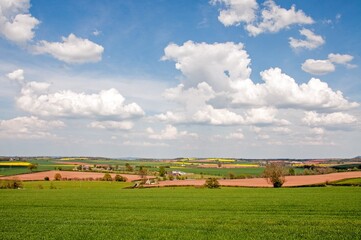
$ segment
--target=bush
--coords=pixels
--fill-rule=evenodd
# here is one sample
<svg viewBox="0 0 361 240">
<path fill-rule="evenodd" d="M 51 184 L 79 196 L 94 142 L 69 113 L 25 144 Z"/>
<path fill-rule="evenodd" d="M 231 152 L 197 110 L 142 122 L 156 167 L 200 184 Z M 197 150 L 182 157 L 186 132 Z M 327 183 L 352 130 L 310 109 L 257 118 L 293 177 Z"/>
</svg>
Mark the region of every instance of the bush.
<svg viewBox="0 0 361 240">
<path fill-rule="evenodd" d="M 109 173 L 105 173 L 105 175 L 104 175 L 102 180 L 105 181 L 112 181 L 113 180 L 110 174 Z"/>
<path fill-rule="evenodd" d="M 127 180 L 127 178 L 122 176 L 118 174 L 117 174 L 114 179 L 115 181 L 122 182 L 126 182 Z"/>
<path fill-rule="evenodd" d="M 56 181 L 60 181 L 62 177 L 60 173 L 56 173 L 54 176 L 54 180 Z"/>
<path fill-rule="evenodd" d="M 46 181 L 49 181 L 50 180 L 48 176 L 44 177 L 45 182 Z"/>
<path fill-rule="evenodd" d="M 285 181 L 285 169 L 283 165 L 284 164 L 278 163 L 269 163 L 271 164 L 267 164 L 263 174 L 263 176 L 268 179 L 266 180 L 270 183 L 272 183 L 275 188 L 283 187 L 282 186 Z"/>
<path fill-rule="evenodd" d="M 219 188 L 220 186 L 219 182 L 218 182 L 217 178 L 208 178 L 206 181 L 205 185 L 204 186 L 212 189 L 215 188 Z"/>
<path fill-rule="evenodd" d="M 1 181 L 0 185 L 0 189 L 18 189 L 23 187 L 22 181 L 18 180 L 19 179 L 16 179 L 12 180 L 7 180 Z"/>
</svg>

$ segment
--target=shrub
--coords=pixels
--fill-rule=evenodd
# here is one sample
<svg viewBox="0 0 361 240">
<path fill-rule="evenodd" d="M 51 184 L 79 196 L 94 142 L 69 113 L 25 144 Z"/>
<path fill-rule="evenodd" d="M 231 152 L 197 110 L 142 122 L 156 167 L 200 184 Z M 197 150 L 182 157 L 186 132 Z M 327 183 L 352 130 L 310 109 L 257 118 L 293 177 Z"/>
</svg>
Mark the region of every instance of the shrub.
<svg viewBox="0 0 361 240">
<path fill-rule="evenodd" d="M 50 180 L 48 176 L 44 177 L 45 182 L 46 181 L 49 181 Z"/>
<path fill-rule="evenodd" d="M 18 180 L 19 179 L 16 179 L 12 180 L 7 180 L 1 181 L 0 185 L 0 189 L 18 189 L 23 187 L 22 181 Z"/>
<path fill-rule="evenodd" d="M 56 181 L 60 181 L 62 177 L 60 173 L 56 173 L 54 176 L 54 180 Z"/>
<path fill-rule="evenodd" d="M 117 174 L 114 179 L 115 181 L 122 182 L 126 182 L 127 180 L 127 178 L 122 176 L 118 174 Z"/>
<path fill-rule="evenodd" d="M 105 173 L 102 180 L 105 181 L 112 181 L 113 180 L 110 174 L 109 173 Z"/>
<path fill-rule="evenodd" d="M 266 180 L 270 183 L 272 183 L 275 188 L 283 187 L 282 186 L 285 181 L 285 169 L 283 165 L 284 164 L 278 163 L 269 163 L 271 164 L 267 164 L 263 174 L 263 176 L 268 179 Z"/>
<path fill-rule="evenodd" d="M 288 171 L 289 175 L 293 175 L 291 176 L 295 175 L 295 169 L 293 168 L 289 168 L 289 173 Z"/>
<path fill-rule="evenodd" d="M 166 173 L 165 168 L 164 166 L 160 166 L 159 169 L 159 176 L 164 177 Z"/>
<path fill-rule="evenodd" d="M 206 184 L 205 182 L 204 186 L 212 189 L 215 188 L 219 188 L 220 186 L 219 182 L 218 182 L 217 178 L 209 178 L 206 180 Z"/>
</svg>

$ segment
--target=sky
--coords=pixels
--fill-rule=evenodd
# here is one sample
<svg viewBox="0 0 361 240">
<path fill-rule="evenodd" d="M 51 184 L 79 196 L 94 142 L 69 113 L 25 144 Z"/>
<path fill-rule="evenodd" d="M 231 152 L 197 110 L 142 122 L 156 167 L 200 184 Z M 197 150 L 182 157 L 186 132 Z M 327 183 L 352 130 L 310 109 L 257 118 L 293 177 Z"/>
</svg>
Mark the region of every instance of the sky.
<svg viewBox="0 0 361 240">
<path fill-rule="evenodd" d="M 164 158 L 187 157 L 300 158 L 354 157 L 361 154 L 361 78 L 361 5 L 359 0 L 340 1 L 318 0 L 311 1 L 251 0 L 142 0 L 136 1 L 90 0 L 66 0 L 58 1 L 36 0 L 0 0 L 0 156 L 87 156 Z"/>
</svg>

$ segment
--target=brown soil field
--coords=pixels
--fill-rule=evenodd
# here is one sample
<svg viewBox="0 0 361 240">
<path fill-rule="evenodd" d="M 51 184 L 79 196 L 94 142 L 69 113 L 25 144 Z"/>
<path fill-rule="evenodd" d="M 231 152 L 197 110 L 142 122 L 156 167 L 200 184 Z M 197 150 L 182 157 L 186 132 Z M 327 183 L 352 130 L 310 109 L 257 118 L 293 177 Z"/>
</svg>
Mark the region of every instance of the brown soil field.
<svg viewBox="0 0 361 240">
<path fill-rule="evenodd" d="M 287 176 L 286 181 L 283 186 L 287 187 L 308 185 L 325 183 L 327 180 L 328 182 L 351 178 L 361 178 L 361 171 L 355 171 L 353 172 L 344 172 L 320 175 L 294 176 Z M 61 173 L 62 178 L 75 179 L 96 178 L 100 178 L 104 176 L 104 173 L 88 172 L 64 171 L 47 171 L 45 172 L 39 172 L 12 176 L 0 177 L 0 179 L 13 179 L 15 178 L 24 181 L 43 180 L 46 176 L 53 180 L 56 173 Z M 272 185 L 268 183 L 265 178 L 252 178 L 250 179 L 220 179 L 219 181 L 220 185 L 225 186 L 232 186 L 255 187 L 272 187 Z M 171 181 L 162 181 L 155 185 L 151 185 L 152 187 L 163 186 L 202 186 L 205 182 L 205 180 L 175 180 Z M 140 179 L 139 175 L 119 174 L 129 179 L 126 181 L 134 181 Z M 117 174 L 110 174 L 113 178 Z M 149 178 L 154 178 L 154 176 L 146 176 Z"/>
<path fill-rule="evenodd" d="M 94 178 L 94 179 L 103 177 L 105 173 L 89 172 L 64 171 L 58 171 L 52 170 L 54 171 L 38 172 L 33 173 L 16 175 L 12 176 L 0 177 L 0 181 L 2 179 L 18 179 L 23 181 L 27 181 L 44 180 L 45 177 L 49 177 L 50 180 L 53 180 L 56 173 L 60 173 L 62 177 L 62 178 L 73 179 L 77 179 Z M 121 174 L 120 174 L 119 175 L 126 177 L 128 182 L 137 180 L 141 179 L 139 175 Z M 109 174 L 114 178 L 116 174 Z M 154 178 L 154 176 L 148 176 L 148 178 Z"/>
<path fill-rule="evenodd" d="M 295 176 L 287 176 L 286 181 L 283 186 L 287 187 L 308 185 L 325 183 L 327 181 L 331 182 L 332 181 L 336 181 L 344 179 L 353 178 L 361 178 L 361 171 L 356 171 L 354 172 L 344 172 L 328 174 L 320 175 Z M 221 179 L 219 181 L 220 185 L 225 186 L 233 186 L 256 187 L 272 187 L 272 184 L 267 183 L 266 178 L 252 178 L 250 179 L 233 179 L 235 180 Z M 175 180 L 173 181 L 162 181 L 158 184 L 152 186 L 200 186 L 204 184 L 206 180 Z"/>
</svg>

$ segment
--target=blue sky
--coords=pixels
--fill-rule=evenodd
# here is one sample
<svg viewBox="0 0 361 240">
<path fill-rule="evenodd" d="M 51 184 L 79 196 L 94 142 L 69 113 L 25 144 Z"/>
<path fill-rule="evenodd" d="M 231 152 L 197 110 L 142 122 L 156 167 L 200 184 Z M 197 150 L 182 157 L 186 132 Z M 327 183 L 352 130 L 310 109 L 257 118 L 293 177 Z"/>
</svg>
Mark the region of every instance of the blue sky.
<svg viewBox="0 0 361 240">
<path fill-rule="evenodd" d="M 267 1 L 245 0 L 179 1 L 85 1 L 7 0 L 0 3 L 0 155 L 75 155 L 121 157 L 129 156 L 144 157 L 203 157 L 284 158 L 352 157 L 360 154 L 360 94 L 361 6 L 358 1 Z"/>
</svg>

